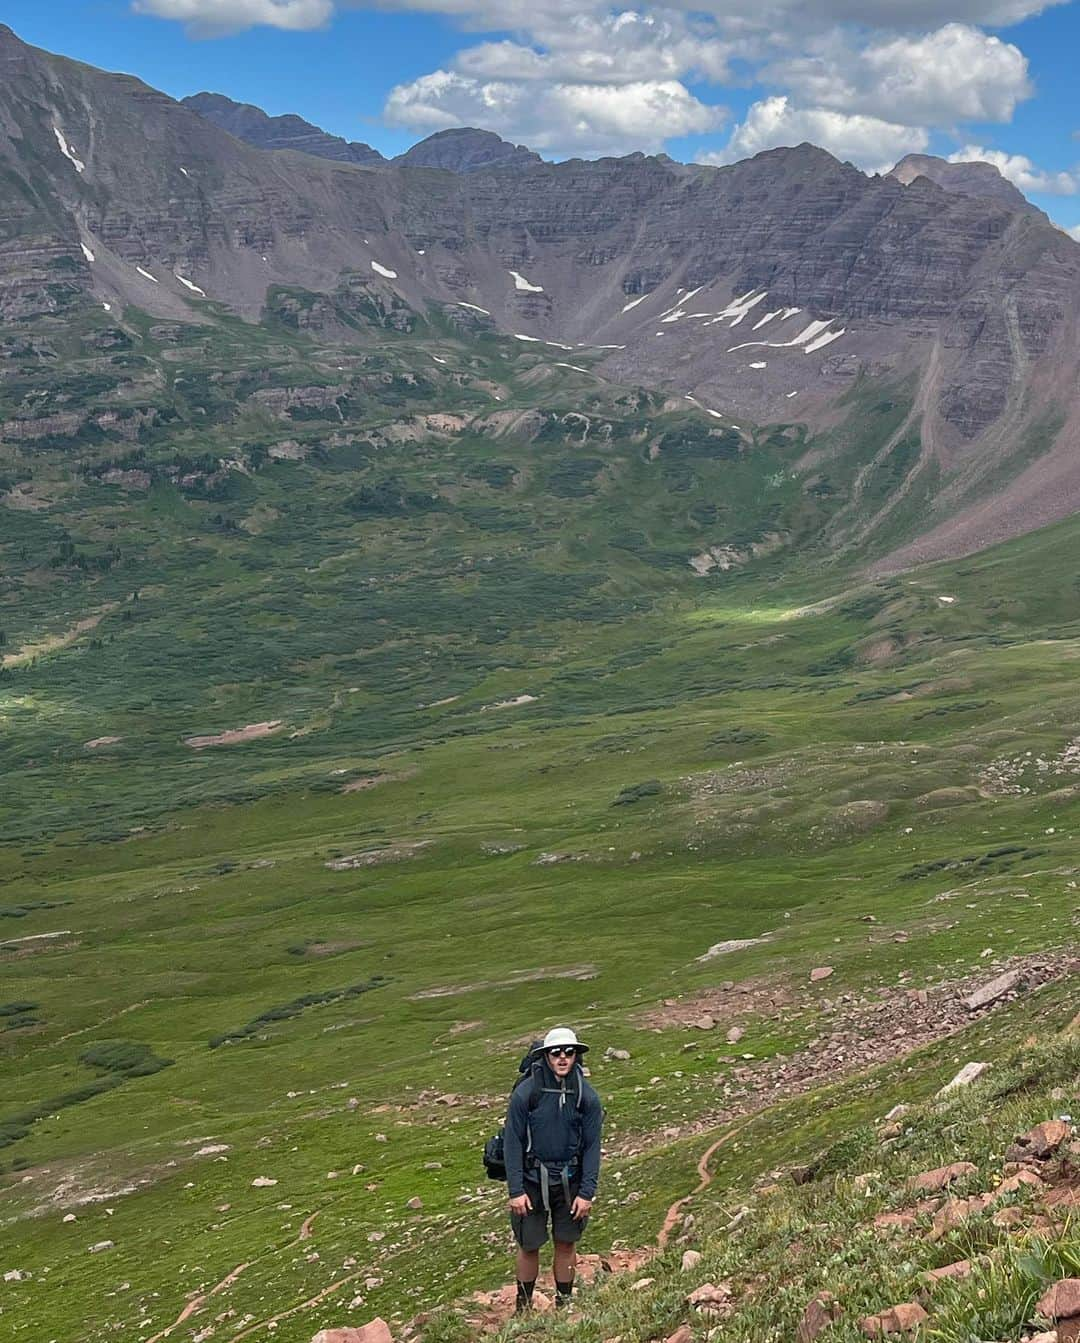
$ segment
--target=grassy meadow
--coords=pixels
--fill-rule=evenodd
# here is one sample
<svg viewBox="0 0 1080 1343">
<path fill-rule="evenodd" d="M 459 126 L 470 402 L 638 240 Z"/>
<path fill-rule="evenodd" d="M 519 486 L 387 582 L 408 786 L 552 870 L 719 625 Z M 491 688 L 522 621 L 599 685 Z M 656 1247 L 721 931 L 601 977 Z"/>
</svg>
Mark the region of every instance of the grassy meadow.
<svg viewBox="0 0 1080 1343">
<path fill-rule="evenodd" d="M 904 418 L 906 389 L 855 385 L 839 428 L 812 441 L 799 425 L 736 429 L 684 401 L 606 383 L 586 370 L 592 356 L 525 348 L 441 313 L 405 333 L 382 327 L 361 346 L 325 345 L 290 326 L 304 297 L 288 294 L 263 327 L 246 328 L 205 304 L 205 326 L 177 329 L 128 313 L 119 340 L 99 313 L 53 343 L 67 375 L 28 355 L 1 387 L 7 417 L 46 397 L 87 417 L 75 432 L 0 447 L 3 500 L 0 677 L 0 1269 L 29 1275 L 0 1286 L 0 1337 L 73 1342 L 265 1338 L 305 1343 L 319 1327 L 433 1309 L 509 1276 L 503 1199 L 478 1162 L 525 1044 L 548 1023 L 571 1022 L 592 1045 L 592 1075 L 607 1104 L 608 1155 L 590 1248 L 649 1244 L 739 1095 L 740 1073 L 807 1050 L 837 1001 L 944 984 L 1076 944 L 1080 819 L 1080 573 L 1073 520 L 968 559 L 871 582 L 864 565 L 905 534 L 903 514 L 837 553 L 826 529 L 851 522 L 855 473 Z M 924 1101 L 968 1058 L 1005 1059 L 1026 1036 L 1050 1036 L 1075 1014 L 1075 978 L 1053 983 L 893 1066 L 831 1078 L 758 1114 L 716 1163 L 715 1216 L 767 1170 L 814 1154 L 901 1100 Z M 740 1042 L 652 1015 L 725 981 L 751 987 Z M 119 402 L 141 425 L 123 442 L 93 418 Z M 664 1302 L 631 1327 L 652 1338 L 666 1319 Z M 185 1303 L 237 1274 L 178 1326 Z M 701 959 L 733 938 L 756 944 Z"/>
</svg>

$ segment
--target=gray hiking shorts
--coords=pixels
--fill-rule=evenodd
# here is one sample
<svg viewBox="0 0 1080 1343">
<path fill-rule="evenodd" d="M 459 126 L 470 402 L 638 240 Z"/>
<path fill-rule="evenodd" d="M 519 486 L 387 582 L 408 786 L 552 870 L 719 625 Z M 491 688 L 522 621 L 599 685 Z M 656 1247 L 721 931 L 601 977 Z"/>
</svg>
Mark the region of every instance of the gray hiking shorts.
<svg viewBox="0 0 1080 1343">
<path fill-rule="evenodd" d="M 515 1240 L 521 1249 L 529 1252 L 540 1249 L 549 1238 L 548 1224 L 550 1219 L 551 1235 L 556 1242 L 575 1243 L 580 1240 L 588 1221 L 588 1217 L 576 1221 L 570 1215 L 570 1208 L 578 1193 L 580 1180 L 572 1180 L 569 1185 L 570 1203 L 567 1203 L 561 1180 L 552 1179 L 549 1190 L 550 1214 L 543 1206 L 540 1185 L 526 1178 L 524 1188 L 532 1203 L 532 1211 L 522 1216 L 511 1213 L 510 1218 Z"/>
</svg>

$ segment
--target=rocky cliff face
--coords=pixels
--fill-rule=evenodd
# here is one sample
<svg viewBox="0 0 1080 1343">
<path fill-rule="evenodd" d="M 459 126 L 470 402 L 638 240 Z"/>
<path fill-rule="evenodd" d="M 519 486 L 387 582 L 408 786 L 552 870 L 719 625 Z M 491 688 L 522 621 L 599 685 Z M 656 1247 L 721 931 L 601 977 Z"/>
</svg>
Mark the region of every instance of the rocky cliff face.
<svg viewBox="0 0 1080 1343">
<path fill-rule="evenodd" d="M 232 135 L 258 148 L 273 150 L 293 150 L 336 161 L 368 166 L 385 162 L 383 155 L 364 142 L 348 142 L 343 137 L 334 136 L 293 114 L 272 117 L 254 105 L 237 103 L 221 94 L 202 92 L 182 99 L 182 104 Z"/>
<path fill-rule="evenodd" d="M 347 287 L 351 305 L 393 315 L 396 327 L 433 304 L 469 314 L 480 308 L 503 331 L 557 348 L 601 347 L 611 377 L 663 385 L 725 418 L 827 425 L 859 378 L 905 380 L 918 389 L 904 432 L 922 445 L 894 497 L 935 479 L 925 518 L 947 530 L 925 553 L 977 543 L 987 520 L 968 514 L 985 480 L 1007 480 L 1012 532 L 1080 505 L 1080 469 L 1069 466 L 1080 432 L 1077 396 L 1080 247 L 1033 212 L 993 198 L 943 190 L 922 173 L 905 186 L 897 177 L 869 178 L 810 145 L 768 152 L 728 168 L 688 167 L 645 156 L 551 164 L 472 132 L 433 137 L 399 164 L 369 168 L 310 156 L 269 155 L 226 134 L 206 118 L 129 77 L 107 74 L 27 47 L 6 28 L 0 31 L 0 171 L 7 186 L 0 209 L 0 315 L 8 322 L 104 303 L 117 315 L 129 304 L 169 319 L 189 318 L 205 296 L 256 319 L 275 284 L 331 295 Z M 1056 416 L 1052 446 L 1031 466 L 1032 435 Z M 1059 464 L 1053 489 L 1047 487 L 1043 458 Z M 433 156 L 456 171 L 432 169 Z"/>
</svg>

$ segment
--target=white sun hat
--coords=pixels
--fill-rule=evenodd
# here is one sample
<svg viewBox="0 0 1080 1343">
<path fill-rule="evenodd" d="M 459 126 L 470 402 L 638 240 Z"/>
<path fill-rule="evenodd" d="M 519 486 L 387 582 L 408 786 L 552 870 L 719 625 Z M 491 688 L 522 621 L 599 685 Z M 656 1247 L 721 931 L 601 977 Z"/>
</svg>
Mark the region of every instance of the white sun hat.
<svg viewBox="0 0 1080 1343">
<path fill-rule="evenodd" d="M 588 1046 L 580 1041 L 572 1029 L 564 1027 L 555 1027 L 548 1031 L 543 1041 L 543 1050 L 561 1046 L 575 1046 L 580 1054 L 588 1051 Z"/>
</svg>

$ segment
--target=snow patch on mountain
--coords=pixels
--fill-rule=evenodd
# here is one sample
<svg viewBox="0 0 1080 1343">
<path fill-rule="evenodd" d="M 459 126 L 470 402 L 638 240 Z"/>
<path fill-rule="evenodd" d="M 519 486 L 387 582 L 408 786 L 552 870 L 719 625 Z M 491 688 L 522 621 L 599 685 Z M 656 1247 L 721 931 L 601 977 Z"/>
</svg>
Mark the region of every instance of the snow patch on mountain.
<svg viewBox="0 0 1080 1343">
<path fill-rule="evenodd" d="M 380 264 L 379 262 L 372 260 L 371 265 L 372 269 L 378 274 L 389 279 L 398 279 L 397 272 Z"/>
<path fill-rule="evenodd" d="M 137 272 L 145 278 L 156 284 L 159 282 L 155 276 L 141 266 L 136 266 Z"/>
<path fill-rule="evenodd" d="M 785 342 L 759 341 L 744 342 L 728 349 L 728 353 L 752 347 L 787 348 L 803 345 L 813 341 L 831 326 L 831 320 L 812 320 L 806 327 L 790 340 Z"/>
<path fill-rule="evenodd" d="M 77 157 L 73 150 L 69 145 L 62 130 L 54 124 L 53 130 L 61 152 L 73 165 L 77 173 L 82 174 L 85 170 L 85 163 Z"/>
<path fill-rule="evenodd" d="M 644 294 L 631 300 L 624 305 L 621 311 L 625 313 L 629 311 L 645 300 L 650 295 Z"/>
<path fill-rule="evenodd" d="M 533 284 L 525 277 L 520 273 L 514 270 L 509 270 L 508 272 L 514 280 L 516 290 L 524 292 L 540 293 L 544 292 L 543 286 Z"/>
<path fill-rule="evenodd" d="M 92 263 L 96 260 L 95 255 L 91 249 L 84 243 L 80 245 L 86 261 Z"/>
<path fill-rule="evenodd" d="M 176 279 L 189 290 L 201 296 L 205 297 L 205 291 L 188 279 L 178 273 L 174 272 Z"/>
</svg>

